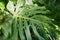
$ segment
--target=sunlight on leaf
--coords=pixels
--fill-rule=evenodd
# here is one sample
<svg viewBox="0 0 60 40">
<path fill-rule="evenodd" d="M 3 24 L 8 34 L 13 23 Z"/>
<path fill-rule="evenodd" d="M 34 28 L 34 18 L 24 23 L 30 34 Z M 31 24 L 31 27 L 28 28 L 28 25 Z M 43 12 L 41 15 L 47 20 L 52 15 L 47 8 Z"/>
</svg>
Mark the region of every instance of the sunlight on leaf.
<svg viewBox="0 0 60 40">
<path fill-rule="evenodd" d="M 9 1 L 7 5 L 7 9 L 13 14 L 15 9 L 14 6 L 13 2 L 11 1 Z"/>
</svg>

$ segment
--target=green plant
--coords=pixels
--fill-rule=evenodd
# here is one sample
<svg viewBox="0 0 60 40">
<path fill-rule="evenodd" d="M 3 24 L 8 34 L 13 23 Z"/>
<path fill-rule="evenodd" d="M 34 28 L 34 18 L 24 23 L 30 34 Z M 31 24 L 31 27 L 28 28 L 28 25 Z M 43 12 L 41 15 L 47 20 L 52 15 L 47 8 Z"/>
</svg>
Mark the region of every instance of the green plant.
<svg viewBox="0 0 60 40">
<path fill-rule="evenodd" d="M 56 26 L 52 21 L 54 21 L 54 19 L 47 17 L 46 14 L 48 14 L 52 11 L 48 10 L 45 6 L 38 6 L 38 5 L 33 3 L 32 0 L 21 0 L 15 1 L 17 0 L 13 1 L 15 0 L 11 1 L 13 0 L 10 1 L 10 0 L 9 1 L 7 5 L 5 10 L 3 9 L 4 10 L 2 16 L 2 18 L 0 20 L 3 22 L 0 22 L 1 23 L 3 24 L 0 24 L 0 33 L 1 37 L 0 35 L 0 40 L 21 40 L 19 39 L 24 40 L 57 40 L 58 38 L 57 39 L 58 35 L 58 32 L 55 32 L 59 30 L 60 31 L 57 24 Z M 31 1 L 31 2 L 30 3 L 30 1 Z M 4 6 L 3 5 L 3 7 L 4 7 Z M 2 12 L 1 11 L 1 13 L 2 13 Z"/>
</svg>

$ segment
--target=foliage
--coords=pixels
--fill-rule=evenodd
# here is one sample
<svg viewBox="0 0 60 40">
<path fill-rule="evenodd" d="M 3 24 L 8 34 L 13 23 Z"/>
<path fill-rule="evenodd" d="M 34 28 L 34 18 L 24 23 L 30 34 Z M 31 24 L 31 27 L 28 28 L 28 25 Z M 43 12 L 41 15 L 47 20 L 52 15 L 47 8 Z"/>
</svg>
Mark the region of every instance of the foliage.
<svg viewBox="0 0 60 40">
<path fill-rule="evenodd" d="M 59 7 L 60 9 L 59 5 L 60 7 L 60 5 L 59 3 L 56 7 L 56 1 L 55 0 L 51 1 L 53 0 L 48 0 L 48 2 L 47 4 L 47 0 L 43 1 L 45 0 L 11 0 L 5 1 L 8 3 L 5 4 L 4 0 L 2 1 L 4 2 L 0 1 L 0 10 L 1 8 L 0 15 L 0 40 L 60 40 L 60 23 L 56 23 L 58 22 L 58 18 L 60 21 L 59 17 L 60 19 L 59 13 L 60 13 L 59 9 L 60 11 Z"/>
</svg>

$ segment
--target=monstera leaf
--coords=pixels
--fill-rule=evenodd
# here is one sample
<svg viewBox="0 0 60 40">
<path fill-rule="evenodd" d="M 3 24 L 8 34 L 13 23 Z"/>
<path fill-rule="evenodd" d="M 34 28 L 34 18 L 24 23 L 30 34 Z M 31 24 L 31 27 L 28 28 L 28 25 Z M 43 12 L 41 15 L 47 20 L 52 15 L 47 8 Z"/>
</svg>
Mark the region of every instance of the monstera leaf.
<svg viewBox="0 0 60 40">
<path fill-rule="evenodd" d="M 7 10 L 3 11 L 5 12 L 6 18 L 3 24 L 0 25 L 0 33 L 1 37 L 0 35 L 0 40 L 57 40 L 57 36 L 56 38 L 57 34 L 55 31 L 56 31 L 55 28 L 56 30 L 56 26 L 53 26 L 56 25 L 51 22 L 54 21 L 53 19 L 49 18 L 46 16 L 45 15 L 46 13 L 47 15 L 50 11 L 45 8 L 47 7 L 43 6 L 38 6 L 37 4 L 33 4 L 32 0 L 30 1 L 32 2 L 26 3 L 26 2 L 30 0 L 25 0 L 27 1 L 23 0 L 17 0 L 17 4 L 15 4 L 15 6 L 13 1 L 9 1 L 7 5 Z M 57 27 L 58 29 L 58 26 Z M 52 31 L 51 32 L 51 30 L 52 30 Z"/>
</svg>

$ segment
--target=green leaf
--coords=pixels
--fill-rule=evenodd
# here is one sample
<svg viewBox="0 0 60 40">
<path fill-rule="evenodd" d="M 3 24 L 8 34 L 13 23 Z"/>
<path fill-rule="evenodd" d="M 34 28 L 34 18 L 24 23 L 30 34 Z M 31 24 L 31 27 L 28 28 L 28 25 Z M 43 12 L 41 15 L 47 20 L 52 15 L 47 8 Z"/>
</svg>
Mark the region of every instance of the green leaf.
<svg viewBox="0 0 60 40">
<path fill-rule="evenodd" d="M 15 5 L 17 2 L 17 0 L 9 0 L 12 1 Z"/>
<path fill-rule="evenodd" d="M 29 28 L 30 27 L 27 22 L 28 21 L 24 20 L 25 32 L 27 40 L 32 40 L 31 35 Z"/>
<path fill-rule="evenodd" d="M 20 17 L 18 21 L 19 22 L 18 27 L 19 31 L 19 35 L 21 39 L 21 40 L 25 40 L 24 31 L 23 30 L 23 26 L 22 19 Z"/>
<path fill-rule="evenodd" d="M 5 4 L 2 2 L 0 2 L 0 12 L 3 12 L 5 8 Z"/>
<path fill-rule="evenodd" d="M 33 22 L 32 24 L 32 28 L 34 33 L 39 39 L 40 40 L 45 40 L 42 36 L 41 37 L 37 31 L 36 26 L 35 27 Z"/>
<path fill-rule="evenodd" d="M 32 0 L 9 0 L 8 4 L 7 4 L 7 8 L 8 10 L 4 10 L 4 11 L 6 15 L 5 16 L 7 16 L 6 18 L 5 17 L 3 17 L 0 20 L 2 20 L 3 21 L 3 19 L 6 19 L 4 20 L 4 23 L 0 24 L 0 29 L 1 31 L 0 31 L 0 35 L 2 35 L 2 36 L 0 36 L 1 39 L 0 40 L 57 40 L 59 37 L 58 36 L 59 34 L 58 34 L 58 31 L 60 33 L 59 27 L 56 26 L 55 24 L 52 22 L 53 20 L 52 20 L 53 19 L 48 17 L 50 15 L 46 16 L 46 14 L 49 14 L 49 12 L 51 12 L 49 9 L 46 8 L 45 6 L 39 6 L 37 4 L 34 4 L 32 1 Z M 42 3 L 42 4 L 44 3 L 43 0 L 35 0 L 35 1 L 38 1 L 39 3 Z M 10 14 L 12 13 L 13 15 Z M 15 1 L 17 1 L 15 2 Z M 51 7 L 51 5 L 50 6 Z M 55 19 L 54 20 L 55 21 Z M 51 31 L 51 30 L 53 30 Z M 30 1 L 31 1 L 31 2 Z M 17 3 L 16 3 L 17 2 Z M 15 3 L 16 3 L 16 4 Z M 2 4 L 1 4 L 2 5 Z M 31 4 L 31 5 L 30 5 Z M 7 16 L 8 15 L 8 16 Z M 1 30 L 2 29 L 2 30 Z M 1 34 L 2 33 L 2 34 Z M 58 37 L 58 38 L 57 37 Z M 36 39 L 35 39 L 36 38 Z"/>
<path fill-rule="evenodd" d="M 12 1 L 9 1 L 7 5 L 7 7 L 8 11 L 9 11 L 13 14 L 15 9 L 14 5 Z"/>
<path fill-rule="evenodd" d="M 12 36 L 10 40 L 18 40 L 18 36 L 17 25 L 17 18 L 14 18 L 12 24 Z"/>
</svg>

